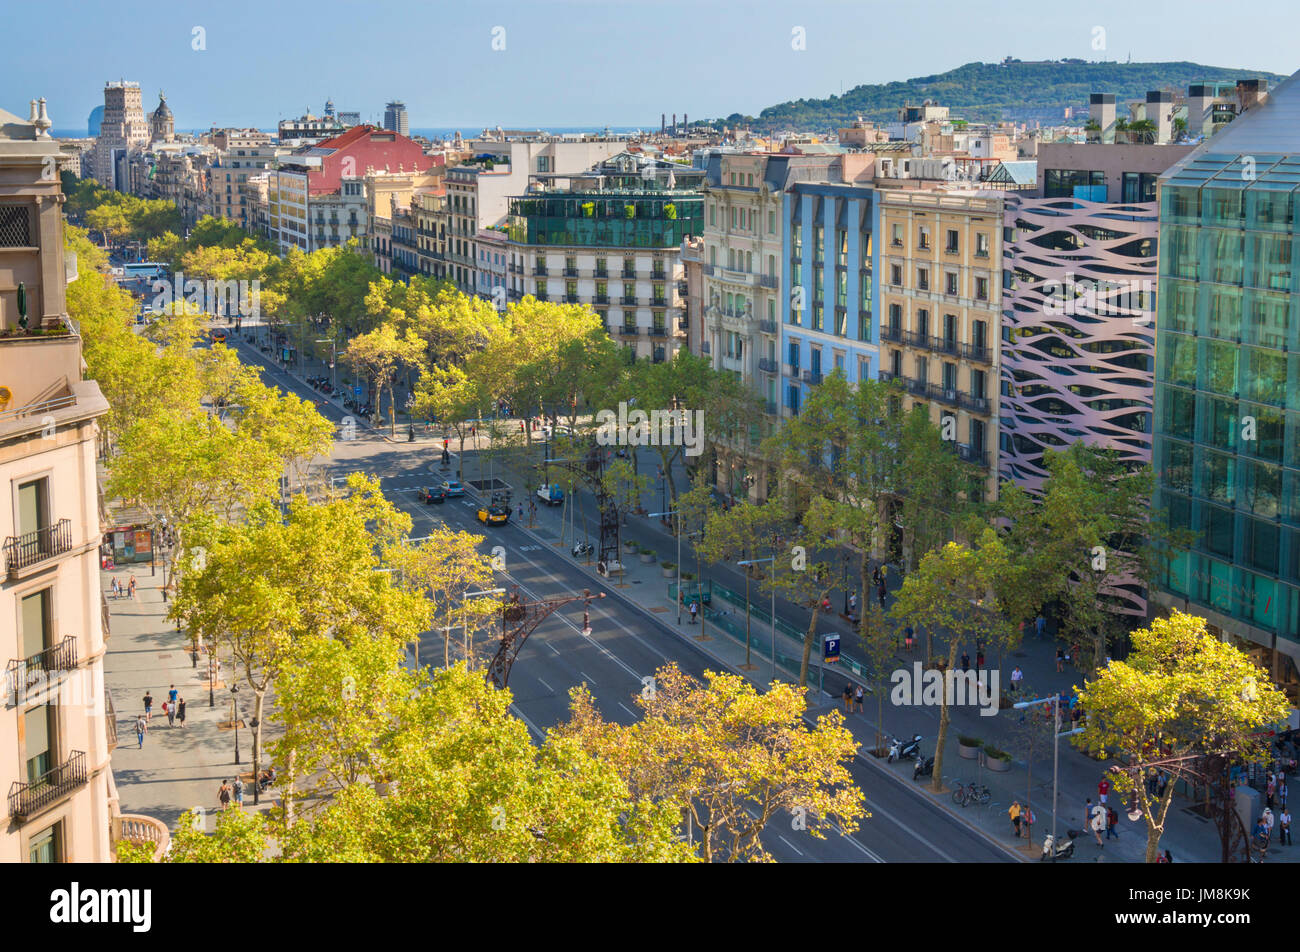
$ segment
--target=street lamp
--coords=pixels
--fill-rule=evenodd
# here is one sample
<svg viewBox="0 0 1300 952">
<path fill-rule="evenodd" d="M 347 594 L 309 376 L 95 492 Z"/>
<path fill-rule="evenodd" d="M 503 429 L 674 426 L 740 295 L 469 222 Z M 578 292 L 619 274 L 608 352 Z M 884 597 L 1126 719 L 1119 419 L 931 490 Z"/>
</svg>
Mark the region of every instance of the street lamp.
<svg viewBox="0 0 1300 952">
<path fill-rule="evenodd" d="M 1083 727 L 1064 732 L 1060 732 L 1060 705 L 1061 697 L 1059 693 L 1049 698 L 1041 698 L 1033 700 L 1013 703 L 1013 708 L 1023 710 L 1043 704 L 1051 704 L 1053 708 L 1053 719 L 1054 723 L 1053 736 L 1053 785 L 1052 828 L 1053 860 L 1055 860 L 1055 845 L 1057 841 L 1057 816 L 1059 749 L 1059 737 L 1082 733 Z"/>
<path fill-rule="evenodd" d="M 681 514 L 680 510 L 675 510 L 648 514 L 650 518 L 659 517 L 660 518 L 677 515 L 677 625 L 681 626 L 683 596 L 682 591 L 682 574 L 681 551 L 682 529 Z"/>
<path fill-rule="evenodd" d="M 336 394 L 337 388 L 337 368 L 336 370 L 337 356 L 336 352 L 337 348 L 336 343 L 333 339 L 317 339 L 315 343 L 329 343 L 331 346 L 331 360 L 330 364 L 331 374 L 331 388 Z"/>
<path fill-rule="evenodd" d="M 771 628 L 772 642 L 771 653 L 772 675 L 773 680 L 777 680 L 776 651 L 776 622 L 775 603 L 776 599 L 775 572 L 775 547 L 772 556 L 767 558 L 738 561 L 737 565 L 746 566 L 771 562 L 773 575 L 772 581 L 771 610 Z"/>
<path fill-rule="evenodd" d="M 237 700 L 238 688 L 237 684 L 232 684 L 230 691 L 232 704 L 232 716 L 231 720 L 234 733 L 235 765 L 240 765 L 239 741 L 238 728 L 239 723 L 238 716 L 238 704 Z"/>
</svg>

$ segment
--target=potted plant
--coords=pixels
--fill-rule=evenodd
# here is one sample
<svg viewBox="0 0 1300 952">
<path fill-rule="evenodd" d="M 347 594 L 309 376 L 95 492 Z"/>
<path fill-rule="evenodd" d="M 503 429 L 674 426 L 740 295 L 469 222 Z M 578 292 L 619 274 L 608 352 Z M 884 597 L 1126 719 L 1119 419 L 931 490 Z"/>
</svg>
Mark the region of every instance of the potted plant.
<svg viewBox="0 0 1300 952">
<path fill-rule="evenodd" d="M 677 567 L 676 563 L 664 561 L 660 563 L 663 576 L 666 578 L 671 578 L 675 576 Z"/>
<path fill-rule="evenodd" d="M 640 561 L 645 564 L 653 564 L 656 560 L 656 553 L 651 549 L 644 547 L 639 547 Z"/>
<path fill-rule="evenodd" d="M 624 539 L 623 542 L 624 551 L 629 554 L 633 553 L 639 550 L 639 543 L 631 539 Z"/>
<path fill-rule="evenodd" d="M 983 749 L 986 757 L 986 766 L 991 770 L 997 772 L 1006 772 L 1010 770 L 1012 759 L 1010 754 L 991 745 L 986 744 Z"/>
<path fill-rule="evenodd" d="M 694 573 L 687 571 L 682 571 L 681 576 L 683 582 L 693 581 L 695 577 Z"/>
<path fill-rule="evenodd" d="M 966 735 L 958 736 L 959 754 L 963 759 L 977 759 L 980 750 L 983 746 L 983 742 L 977 738 Z"/>
<path fill-rule="evenodd" d="M 635 219 L 636 215 L 636 208 L 634 204 L 628 203 L 630 204 L 625 204 L 625 215 L 626 219 Z"/>
<path fill-rule="evenodd" d="M 677 209 L 674 203 L 669 203 L 664 206 L 665 217 L 669 220 L 677 220 Z"/>
<path fill-rule="evenodd" d="M 584 216 L 589 218 L 594 217 L 594 211 L 595 207 L 594 202 L 584 202 L 581 206 Z"/>
</svg>

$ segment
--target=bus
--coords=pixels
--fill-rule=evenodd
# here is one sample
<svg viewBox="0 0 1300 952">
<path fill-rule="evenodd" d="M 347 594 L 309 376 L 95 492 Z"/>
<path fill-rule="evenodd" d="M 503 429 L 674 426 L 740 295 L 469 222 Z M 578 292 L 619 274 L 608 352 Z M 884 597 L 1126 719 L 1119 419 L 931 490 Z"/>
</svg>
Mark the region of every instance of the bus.
<svg viewBox="0 0 1300 952">
<path fill-rule="evenodd" d="M 170 269 L 166 264 L 151 262 L 138 262 L 122 264 L 123 280 L 145 280 L 149 281 L 168 278 Z"/>
</svg>

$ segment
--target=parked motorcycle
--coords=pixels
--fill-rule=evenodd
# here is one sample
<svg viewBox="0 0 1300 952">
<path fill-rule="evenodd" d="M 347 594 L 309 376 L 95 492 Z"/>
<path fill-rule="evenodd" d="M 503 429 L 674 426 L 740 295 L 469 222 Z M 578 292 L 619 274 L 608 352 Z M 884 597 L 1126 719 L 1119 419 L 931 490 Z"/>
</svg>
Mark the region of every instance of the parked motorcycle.
<svg viewBox="0 0 1300 952">
<path fill-rule="evenodd" d="M 588 542 L 577 542 L 571 550 L 573 556 L 577 558 L 583 558 L 592 554 L 593 550 L 593 546 Z"/>
<path fill-rule="evenodd" d="M 1045 837 L 1040 857 L 1040 861 L 1050 858 L 1054 861 L 1062 859 L 1068 859 L 1073 856 L 1076 837 L 1079 835 L 1079 831 L 1067 830 L 1068 841 L 1062 843 L 1057 841 L 1053 834 L 1049 833 Z"/>
<path fill-rule="evenodd" d="M 914 782 L 922 777 L 929 777 L 933 775 L 934 761 L 934 757 L 924 758 L 918 757 L 914 765 L 913 778 Z"/>
<path fill-rule="evenodd" d="M 919 743 L 922 738 L 921 734 L 915 734 L 909 742 L 902 742 L 898 737 L 892 737 L 888 753 L 888 762 L 892 762 L 896 759 L 902 760 L 916 758 L 919 753 Z"/>
</svg>

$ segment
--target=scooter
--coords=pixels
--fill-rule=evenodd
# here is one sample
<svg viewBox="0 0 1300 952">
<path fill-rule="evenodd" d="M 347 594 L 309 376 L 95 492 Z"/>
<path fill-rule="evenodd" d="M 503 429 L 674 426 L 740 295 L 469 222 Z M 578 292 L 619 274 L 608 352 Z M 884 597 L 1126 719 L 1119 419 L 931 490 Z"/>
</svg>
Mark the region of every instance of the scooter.
<svg viewBox="0 0 1300 952">
<path fill-rule="evenodd" d="M 1050 832 L 1044 839 L 1040 861 L 1046 860 L 1050 857 L 1053 861 L 1072 858 L 1074 852 L 1075 838 L 1079 835 L 1079 831 L 1067 830 L 1068 841 L 1059 844 Z"/>
<path fill-rule="evenodd" d="M 918 757 L 914 764 L 913 781 L 917 780 L 923 777 L 929 777 L 933 775 L 934 761 L 934 757 L 924 758 Z"/>
<path fill-rule="evenodd" d="M 593 546 L 588 542 L 577 542 L 572 548 L 571 552 L 574 557 L 583 558 L 593 553 Z"/>
<path fill-rule="evenodd" d="M 888 754 L 888 762 L 892 762 L 896 759 L 902 760 L 916 758 L 919 753 L 919 743 L 922 738 L 921 734 L 915 734 L 911 741 L 905 743 L 892 736 Z"/>
</svg>

